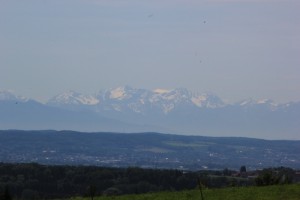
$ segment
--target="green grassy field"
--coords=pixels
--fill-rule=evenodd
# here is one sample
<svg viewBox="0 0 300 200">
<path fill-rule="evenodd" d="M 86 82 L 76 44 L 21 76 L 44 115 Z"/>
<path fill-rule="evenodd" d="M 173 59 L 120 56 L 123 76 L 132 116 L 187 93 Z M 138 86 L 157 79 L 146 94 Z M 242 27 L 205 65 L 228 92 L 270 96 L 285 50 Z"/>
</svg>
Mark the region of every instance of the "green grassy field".
<svg viewBox="0 0 300 200">
<path fill-rule="evenodd" d="M 300 184 L 295 184 L 291 185 L 281 185 L 261 187 L 240 187 L 221 189 L 204 189 L 203 194 L 205 200 L 300 200 Z M 94 200 L 201 200 L 201 198 L 199 190 L 191 190 L 193 191 L 170 192 L 151 193 L 147 194 L 133 195 L 129 195 L 110 197 L 95 197 Z M 72 200 L 87 200 L 91 198 L 78 198 L 72 198 Z"/>
</svg>

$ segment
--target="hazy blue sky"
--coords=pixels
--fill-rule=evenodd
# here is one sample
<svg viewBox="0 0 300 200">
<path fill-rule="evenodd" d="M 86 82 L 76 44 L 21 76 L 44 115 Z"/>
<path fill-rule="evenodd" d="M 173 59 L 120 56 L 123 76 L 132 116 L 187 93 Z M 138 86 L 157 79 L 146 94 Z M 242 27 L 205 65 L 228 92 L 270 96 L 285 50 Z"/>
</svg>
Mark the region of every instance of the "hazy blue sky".
<svg viewBox="0 0 300 200">
<path fill-rule="evenodd" d="M 125 85 L 146 89 L 184 87 L 196 92 L 210 91 L 231 102 L 251 97 L 256 98 L 270 98 L 278 102 L 300 101 L 300 0 L 147 0 L 0 0 L 0 89 L 10 89 L 21 95 L 44 100 L 56 94 L 70 89 L 85 93 L 94 93 L 102 89 Z"/>
</svg>

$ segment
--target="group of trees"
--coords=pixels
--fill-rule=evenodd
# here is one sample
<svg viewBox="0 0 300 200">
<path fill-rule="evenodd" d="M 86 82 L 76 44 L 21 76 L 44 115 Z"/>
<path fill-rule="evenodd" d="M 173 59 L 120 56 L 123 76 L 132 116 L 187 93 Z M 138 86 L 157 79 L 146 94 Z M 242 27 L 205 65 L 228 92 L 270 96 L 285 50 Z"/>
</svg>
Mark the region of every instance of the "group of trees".
<svg viewBox="0 0 300 200">
<path fill-rule="evenodd" d="M 255 179 L 255 181 L 256 185 L 261 186 L 272 185 L 283 184 L 287 184 L 292 183 L 294 174 L 295 174 L 294 170 L 293 170 L 289 168 L 280 167 L 278 168 L 273 168 L 263 169 Z"/>
<path fill-rule="evenodd" d="M 27 199 L 38 199 L 64 197 L 75 196 L 79 195 L 82 196 L 108 195 L 117 194 L 142 193 L 151 191 L 174 190 L 191 189 L 196 187 L 197 181 L 194 173 L 184 173 L 178 170 L 167 170 L 132 168 L 108 168 L 88 166 L 46 166 L 33 163 L 29 164 L 0 164 L 0 193 L 4 193 L 4 188 L 8 188 L 11 195 L 18 198 Z"/>
<path fill-rule="evenodd" d="M 4 186 L 6 187 L 2 188 L 2 192 L 0 189 L 0 199 L 3 200 L 12 200 L 12 197 L 8 188 L 8 186 Z"/>
<path fill-rule="evenodd" d="M 111 195 L 153 192 L 160 191 L 170 191 L 190 189 L 195 189 L 198 184 L 198 177 L 204 187 L 217 187 L 240 186 L 251 185 L 255 184 L 260 185 L 274 184 L 282 182 L 287 183 L 291 181 L 291 176 L 284 172 L 292 173 L 290 169 L 286 169 L 276 173 L 272 170 L 263 171 L 255 180 L 241 177 L 234 177 L 230 176 L 234 171 L 226 169 L 222 171 L 212 171 L 186 172 L 177 170 L 155 169 L 144 169 L 132 167 L 128 168 L 112 168 L 88 166 L 49 166 L 32 163 L 28 164 L 8 164 L 0 163 L 0 199 L 9 200 L 13 198 L 34 200 L 37 199 L 63 198 L 73 196 L 89 196 L 92 198 L 99 195 Z"/>
</svg>

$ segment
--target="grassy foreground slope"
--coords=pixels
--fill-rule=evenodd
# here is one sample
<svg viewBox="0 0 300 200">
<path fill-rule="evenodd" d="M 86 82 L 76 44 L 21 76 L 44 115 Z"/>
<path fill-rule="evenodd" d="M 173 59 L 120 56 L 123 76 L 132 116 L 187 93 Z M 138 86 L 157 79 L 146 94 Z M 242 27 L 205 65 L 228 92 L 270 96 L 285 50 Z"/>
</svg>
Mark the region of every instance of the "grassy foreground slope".
<svg viewBox="0 0 300 200">
<path fill-rule="evenodd" d="M 205 189 L 203 192 L 204 200 L 300 200 L 300 184 L 295 184 L 291 185 L 282 185 L 259 187 L 238 187 L 222 189 Z M 193 191 L 171 192 L 151 193 L 147 194 L 135 195 L 129 195 L 110 197 L 95 197 L 94 200 L 108 200 L 112 199 L 117 200 L 201 200 L 200 193 L 198 190 L 191 190 Z M 88 200 L 91 198 L 82 198 L 78 197 L 76 198 L 72 198 L 72 200 Z"/>
</svg>

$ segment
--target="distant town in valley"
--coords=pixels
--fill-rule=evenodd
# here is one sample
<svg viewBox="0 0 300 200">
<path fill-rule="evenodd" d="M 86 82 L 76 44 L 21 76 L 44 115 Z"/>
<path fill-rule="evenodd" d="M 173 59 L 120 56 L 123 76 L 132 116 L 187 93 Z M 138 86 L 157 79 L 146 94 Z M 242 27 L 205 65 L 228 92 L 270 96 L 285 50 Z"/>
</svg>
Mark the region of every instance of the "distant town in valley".
<svg viewBox="0 0 300 200">
<path fill-rule="evenodd" d="M 16 163 L 28 163 L 32 162 L 44 164 L 73 165 L 90 165 L 112 167 L 126 167 L 133 166 L 145 168 L 164 169 L 175 169 L 196 171 L 197 170 L 222 170 L 226 168 L 238 170 L 243 164 L 250 170 L 260 169 L 270 167 L 278 167 L 282 166 L 296 169 L 300 169 L 300 161 L 299 157 L 300 147 L 300 141 L 276 140 L 275 141 L 267 140 L 244 138 L 238 138 L 190 136 L 175 135 L 169 134 L 147 133 L 126 134 L 122 133 L 86 133 L 70 131 L 22 131 L 12 130 L 10 131 L 0 131 L 0 146 L 1 144 L 0 158 L 1 162 Z"/>
</svg>

